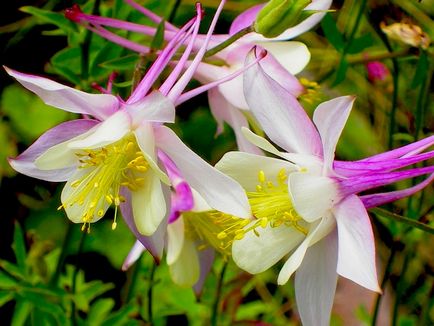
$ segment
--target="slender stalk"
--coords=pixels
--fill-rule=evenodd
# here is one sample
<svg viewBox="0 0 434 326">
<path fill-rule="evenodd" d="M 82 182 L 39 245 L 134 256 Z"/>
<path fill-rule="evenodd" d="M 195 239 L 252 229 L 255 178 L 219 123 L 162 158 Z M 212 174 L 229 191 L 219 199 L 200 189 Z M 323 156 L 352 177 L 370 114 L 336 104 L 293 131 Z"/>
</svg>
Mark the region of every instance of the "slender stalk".
<svg viewBox="0 0 434 326">
<path fill-rule="evenodd" d="M 77 282 L 78 272 L 79 274 L 79 269 L 76 265 L 74 271 L 72 278 L 72 282 L 71 291 L 73 295 L 75 295 Z M 77 256 L 81 254 L 83 250 L 86 236 L 87 232 L 83 231 L 81 235 L 81 236 L 77 252 Z M 76 313 L 76 309 L 74 301 L 72 301 L 72 322 L 73 326 L 74 326 L 78 325 Z"/>
<path fill-rule="evenodd" d="M 172 8 L 168 18 L 168 22 L 172 23 L 176 15 L 176 13 L 180 5 L 182 0 L 176 0 Z"/>
<path fill-rule="evenodd" d="M 224 277 L 228 264 L 227 262 L 224 262 L 220 274 L 218 282 L 213 305 L 211 319 L 211 326 L 217 326 L 218 324 L 218 314 L 220 299 L 221 294 L 224 281 Z"/>
<path fill-rule="evenodd" d="M 396 247 L 394 243 L 392 246 L 390 255 L 386 264 L 386 265 L 383 277 L 381 284 L 381 289 L 384 291 L 388 280 L 391 274 L 392 269 L 395 257 L 396 257 Z M 372 326 L 376 326 L 380 305 L 382 298 L 382 294 L 377 294 L 377 295 L 374 307 L 371 324 Z"/>
<path fill-rule="evenodd" d="M 420 86 L 420 88 L 417 100 L 416 107 L 416 120 L 415 125 L 416 123 L 415 130 L 415 140 L 419 140 L 420 134 L 422 130 L 422 126 L 424 121 L 425 109 L 428 97 L 430 81 L 432 76 L 430 67 L 428 67 L 428 69 L 427 73 Z"/>
<path fill-rule="evenodd" d="M 408 250 L 408 251 L 405 257 L 398 282 L 396 292 L 396 296 L 393 308 L 392 318 L 392 322 L 391 324 L 392 326 L 396 326 L 398 321 L 398 310 L 400 302 L 405 290 L 405 282 L 404 277 L 406 273 L 411 257 L 409 256 L 413 255 L 412 250 Z"/>
<path fill-rule="evenodd" d="M 366 55 L 366 53 L 355 55 L 349 55 L 347 56 L 347 60 L 349 64 L 363 64 L 374 61 L 380 61 L 388 59 L 397 58 L 409 55 L 409 50 L 410 49 L 406 48 L 401 50 L 393 52 L 386 51 L 375 54 L 372 54 Z"/>
<path fill-rule="evenodd" d="M 420 222 L 416 220 L 393 213 L 390 212 L 384 209 L 378 208 L 373 208 L 369 210 L 376 215 L 379 216 L 387 218 L 396 220 L 397 221 L 419 229 L 425 232 L 432 234 L 434 234 L 434 227 L 432 227 L 426 224 Z"/>
<path fill-rule="evenodd" d="M 149 285 L 147 293 L 148 302 L 148 321 L 152 326 L 153 322 L 153 295 L 154 277 L 157 266 L 153 261 L 150 273 Z"/>
<path fill-rule="evenodd" d="M 68 223 L 66 232 L 64 240 L 62 246 L 60 255 L 57 264 L 55 271 L 50 281 L 50 286 L 54 287 L 57 285 L 61 272 L 63 268 L 64 264 L 68 251 L 71 241 L 74 229 L 76 225 L 70 222 L 71 223 Z"/>
<path fill-rule="evenodd" d="M 142 256 L 137 260 L 138 261 L 132 265 L 129 269 L 127 273 L 127 281 L 124 290 L 122 294 L 122 302 L 123 304 L 127 303 L 131 300 L 134 293 L 135 284 L 137 283 L 138 276 L 140 273 L 141 264 L 142 260 Z"/>
<path fill-rule="evenodd" d="M 212 48 L 205 53 L 204 58 L 210 57 L 221 51 L 245 35 L 250 33 L 254 31 L 254 30 L 253 26 L 249 26 L 243 29 L 242 29 L 238 32 L 230 37 L 225 41 Z"/>
</svg>

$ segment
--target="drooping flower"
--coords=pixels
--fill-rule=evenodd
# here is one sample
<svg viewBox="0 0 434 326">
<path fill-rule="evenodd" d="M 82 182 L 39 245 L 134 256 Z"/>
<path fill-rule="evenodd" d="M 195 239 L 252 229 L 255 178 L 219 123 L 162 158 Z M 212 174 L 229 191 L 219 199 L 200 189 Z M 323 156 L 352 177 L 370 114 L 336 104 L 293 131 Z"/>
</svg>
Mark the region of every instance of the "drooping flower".
<svg viewBox="0 0 434 326">
<path fill-rule="evenodd" d="M 354 162 L 345 162 L 333 160 L 336 144 L 352 108 L 354 98 L 349 96 L 340 97 L 321 104 L 315 111 L 312 122 L 294 97 L 265 73 L 260 63 L 245 73 L 244 80 L 245 96 L 251 110 L 270 139 L 285 152 L 279 150 L 266 140 L 245 129 L 244 133 L 251 142 L 277 157 L 273 158 L 240 152 L 227 153 L 216 166 L 224 173 L 239 181 L 246 191 L 255 220 L 245 227 L 248 231 L 241 240 L 234 241 L 232 251 L 234 260 L 239 267 L 251 273 L 258 273 L 264 271 L 289 254 L 278 276 L 278 284 L 285 284 L 294 272 L 297 304 L 304 325 L 328 325 L 338 274 L 374 291 L 380 291 L 377 280 L 375 257 L 375 246 L 372 229 L 366 207 L 374 207 L 413 194 L 434 180 L 434 166 L 401 170 L 405 167 L 434 157 L 434 151 L 422 152 L 434 144 L 434 136 L 392 151 Z M 425 174 L 432 174 L 429 178 L 415 187 L 388 193 L 375 193 L 363 196 L 360 192 Z"/>
<path fill-rule="evenodd" d="M 173 161 L 162 152 L 158 153 L 165 167 L 172 184 L 172 193 L 171 208 L 167 226 L 166 259 L 173 282 L 184 287 L 193 287 L 197 295 L 201 292 L 205 279 L 211 268 L 216 251 L 223 255 L 226 260 L 231 254 L 231 246 L 234 240 L 243 236 L 244 232 L 243 227 L 250 223 L 250 219 L 244 219 L 220 212 L 208 205 L 198 192 L 190 187 Z M 122 268 L 126 270 L 135 262 L 146 249 L 138 240 L 126 258 Z"/>
<path fill-rule="evenodd" d="M 169 189 L 170 181 L 165 171 L 161 170 L 157 152 L 163 152 L 174 161 L 186 180 L 215 208 L 227 213 L 247 217 L 251 214 L 243 191 L 235 182 L 212 167 L 189 149 L 170 129 L 162 124 L 174 122 L 175 106 L 181 97 L 186 95 L 183 91 L 205 53 L 208 41 L 205 41 L 188 67 L 184 68 L 198 32 L 203 10 L 198 3 L 196 16 L 177 32 L 158 57 L 126 102 L 110 94 L 89 94 L 60 84 L 45 78 L 21 73 L 7 68 L 5 70 L 25 87 L 39 96 L 45 103 L 67 111 L 92 116 L 92 119 L 79 119 L 64 123 L 46 132 L 28 150 L 9 162 L 15 170 L 33 177 L 54 182 L 67 181 L 61 195 L 62 205 L 71 221 L 87 226 L 103 217 L 110 206 L 120 207 L 127 223 L 135 234 L 156 258 L 161 256 L 170 195 Z M 152 86 L 177 50 L 187 41 L 183 55 L 159 89 L 152 91 Z M 223 6 L 222 0 L 206 36 L 209 41 Z M 116 215 L 112 227 L 116 227 Z"/>
<path fill-rule="evenodd" d="M 209 62 L 202 62 L 195 71 L 195 78 L 205 84 L 214 82 L 237 71 L 243 66 L 245 56 L 253 46 L 260 46 L 270 53 L 263 60 L 267 61 L 263 68 L 286 89 L 296 96 L 301 95 L 304 91 L 304 87 L 293 75 L 299 73 L 310 60 L 310 54 L 306 46 L 299 42 L 289 42 L 285 41 L 305 32 L 317 24 L 323 17 L 325 13 L 316 13 L 299 24 L 290 28 L 276 38 L 268 39 L 257 33 L 251 32 L 236 41 L 225 49 L 214 54 Z M 211 111 L 218 124 L 218 133 L 222 131 L 225 122 L 233 128 L 240 150 L 259 153 L 257 148 L 251 145 L 244 137 L 240 131 L 242 127 L 248 127 L 249 123 L 246 114 L 248 107 L 243 95 L 243 82 L 241 77 L 220 84 L 208 92 Z M 82 13 L 77 6 L 67 10 L 67 17 L 115 43 L 137 52 L 146 52 L 148 48 L 112 33 L 102 26 L 107 26 L 150 35 L 155 34 L 155 28 L 109 18 L 95 16 Z M 241 30 L 253 24 L 259 11 L 263 8 L 264 3 L 248 9 L 237 17 L 230 27 L 229 34 L 213 35 L 209 41 L 211 47 L 216 46 Z M 332 0 L 314 0 L 304 9 L 323 11 L 329 9 Z M 137 4 L 132 0 L 125 0 L 125 2 L 141 12 L 155 22 L 159 23 L 163 20 L 153 13 Z M 165 23 L 165 39 L 169 40 L 175 35 L 177 28 L 169 23 Z M 198 35 L 193 46 L 196 49 L 200 48 L 206 39 L 204 35 Z M 195 92 L 189 95 L 194 96 Z"/>
</svg>

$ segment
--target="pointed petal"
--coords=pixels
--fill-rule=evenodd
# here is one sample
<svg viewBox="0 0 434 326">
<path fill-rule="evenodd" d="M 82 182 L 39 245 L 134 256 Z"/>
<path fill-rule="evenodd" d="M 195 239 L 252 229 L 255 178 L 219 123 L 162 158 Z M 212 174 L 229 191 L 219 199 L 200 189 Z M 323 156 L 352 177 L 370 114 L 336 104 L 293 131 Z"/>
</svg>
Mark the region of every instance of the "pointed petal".
<svg viewBox="0 0 434 326">
<path fill-rule="evenodd" d="M 206 278 L 211 270 L 213 262 L 214 262 L 215 251 L 212 249 L 208 248 L 208 249 L 198 251 L 200 267 L 200 275 L 198 280 L 194 286 L 193 289 L 196 295 L 196 296 L 200 296 L 205 282 Z"/>
<path fill-rule="evenodd" d="M 218 88 L 214 88 L 208 91 L 208 96 L 211 112 L 216 120 L 218 124 L 218 131 L 219 133 L 223 131 L 223 126 L 224 122 L 228 123 L 233 130 L 237 141 L 238 148 L 240 151 L 257 154 L 261 154 L 260 150 L 245 138 L 241 130 L 243 127 L 248 128 L 249 124 L 246 118 L 241 111 L 234 106 L 226 100 L 220 93 Z"/>
<path fill-rule="evenodd" d="M 167 175 L 159 166 L 157 162 L 157 157 L 155 144 L 154 127 L 149 123 L 142 123 L 134 132 L 135 137 L 138 145 L 151 168 L 157 175 L 162 182 L 170 186 L 170 181 Z"/>
<path fill-rule="evenodd" d="M 428 178 L 416 185 L 412 187 L 406 189 L 389 192 L 360 196 L 360 198 L 364 204 L 365 208 L 370 208 L 375 207 L 407 197 L 412 195 L 421 190 L 432 183 L 434 179 L 434 173 L 428 177 Z"/>
<path fill-rule="evenodd" d="M 152 235 L 166 216 L 167 211 L 166 208 L 166 204 L 161 183 L 158 177 L 152 172 L 152 171 L 148 171 L 145 176 L 144 186 L 137 190 L 131 192 L 131 203 L 133 212 L 133 216 L 135 224 L 139 233 L 148 236 Z"/>
<path fill-rule="evenodd" d="M 14 159 L 9 159 L 9 162 L 15 170 L 26 175 L 43 180 L 56 182 L 68 180 L 71 175 L 75 172 L 75 160 L 72 164 L 67 164 L 53 170 L 40 170 L 35 164 L 36 159 L 39 157 L 50 148 L 64 142 L 74 138 L 86 132 L 99 122 L 95 120 L 91 120 L 84 119 L 80 120 L 75 120 L 62 123 L 46 132 L 40 137 L 25 151 L 16 158 Z"/>
<path fill-rule="evenodd" d="M 137 240 L 128 254 L 125 260 L 122 265 L 122 271 L 126 271 L 140 258 L 142 254 L 146 249 L 141 242 Z"/>
<path fill-rule="evenodd" d="M 37 95 L 47 104 L 63 110 L 71 112 L 91 115 L 100 120 L 104 120 L 114 113 L 119 108 L 119 101 L 115 96 L 107 94 L 91 94 L 80 91 L 39 76 L 25 74 L 5 67 L 6 72 L 13 77 L 25 87 Z"/>
<path fill-rule="evenodd" d="M 268 226 L 265 229 L 259 226 L 256 230 L 260 236 L 251 231 L 247 232 L 241 240 L 234 240 L 232 247 L 232 253 L 234 262 L 242 269 L 252 274 L 256 274 L 265 271 L 276 263 L 298 245 L 305 238 L 304 234 L 294 228 L 283 225 L 275 228 Z M 246 228 L 250 226 L 249 224 Z"/>
<path fill-rule="evenodd" d="M 314 126 L 305 112 L 294 96 L 287 91 L 269 76 L 264 71 L 260 64 L 256 64 L 244 73 L 244 94 L 250 109 L 270 139 L 275 143 L 289 152 L 301 153 L 319 155 L 322 153 L 321 142 L 318 134 Z M 254 60 L 252 51 L 246 61 L 248 63 Z"/>
<path fill-rule="evenodd" d="M 375 257 L 375 242 L 369 217 L 363 204 L 357 196 L 353 195 L 348 197 L 335 208 L 334 213 L 337 223 L 339 242 L 337 271 L 339 275 L 343 276 L 372 291 L 381 292 L 378 282 Z"/>
<path fill-rule="evenodd" d="M 191 287 L 199 280 L 200 268 L 197 251 L 194 243 L 190 239 L 185 239 L 181 252 L 177 260 L 173 264 L 169 265 L 169 269 L 172 280 L 178 285 L 185 287 Z"/>
<path fill-rule="evenodd" d="M 311 55 L 306 45 L 300 42 L 258 42 L 257 44 L 266 49 L 268 54 L 261 62 L 264 71 L 280 84 L 288 91 L 295 96 L 300 95 L 304 88 L 293 75 L 297 74 L 303 70 L 309 62 Z"/>
<path fill-rule="evenodd" d="M 239 184 L 210 165 L 187 147 L 177 136 L 173 131 L 166 127 L 162 126 L 156 130 L 156 140 L 157 146 L 163 150 L 173 161 L 177 166 L 186 180 L 205 200 L 211 207 L 222 212 L 240 217 L 250 217 L 250 210 L 247 198 L 244 191 Z"/>
<path fill-rule="evenodd" d="M 92 149 L 102 147 L 109 144 L 113 143 L 119 140 L 129 132 L 131 131 L 131 120 L 129 115 L 124 111 L 118 111 L 107 119 L 94 127 L 93 132 L 88 135 L 84 138 L 69 143 L 68 147 L 72 149 Z"/>
<path fill-rule="evenodd" d="M 283 170 L 288 174 L 294 171 L 298 171 L 297 167 L 287 161 L 258 155 L 240 152 L 229 152 L 224 155 L 220 161 L 216 164 L 216 168 L 233 179 L 240 183 L 243 188 L 247 191 L 255 191 L 256 187 L 259 183 L 258 176 L 259 172 L 263 171 L 266 177 L 271 181 L 276 181 L 280 171 Z"/>
<path fill-rule="evenodd" d="M 324 174 L 328 175 L 332 173 L 334 156 L 337 143 L 340 136 L 350 113 L 353 104 L 355 100 L 355 97 L 349 96 L 342 96 L 329 101 L 321 103 L 316 109 L 314 113 L 313 120 L 319 132 L 323 144 L 324 166 Z"/>
<path fill-rule="evenodd" d="M 262 137 L 254 133 L 249 129 L 242 126 L 241 131 L 244 136 L 249 142 L 262 149 L 266 151 L 279 157 L 284 157 L 283 153 L 281 152 L 269 142 L 269 141 Z"/>
<path fill-rule="evenodd" d="M 308 249 L 302 263 L 295 274 L 295 291 L 297 307 L 304 326 L 325 326 L 329 325 L 337 282 L 337 274 L 336 270 L 337 264 L 337 234 L 334 232 Z"/>
<path fill-rule="evenodd" d="M 252 25 L 256 19 L 256 17 L 259 12 L 264 6 L 264 4 L 260 4 L 252 7 L 244 11 L 235 18 L 230 26 L 229 35 L 232 35 L 238 32 L 242 29 L 248 27 Z"/>
<path fill-rule="evenodd" d="M 127 200 L 120 205 L 122 216 L 128 226 L 135 236 L 137 240 L 141 242 L 144 247 L 149 251 L 154 258 L 158 264 L 163 254 L 163 250 L 165 241 L 165 237 L 167 228 L 167 222 L 168 221 L 164 220 L 157 229 L 152 236 L 145 236 L 139 233 L 134 221 L 132 205 L 131 204 L 131 192 L 125 188 L 121 188 L 121 195 Z M 170 202 L 170 193 L 168 190 L 165 194 L 166 203 Z"/>
<path fill-rule="evenodd" d="M 175 222 L 168 224 L 167 229 L 167 258 L 166 256 L 167 264 L 169 265 L 173 264 L 179 257 L 181 253 L 182 248 L 184 244 L 184 236 L 185 232 L 184 227 L 184 222 L 182 216 L 175 221 Z"/>
<path fill-rule="evenodd" d="M 303 172 L 297 172 L 289 175 L 288 180 L 288 191 L 295 209 L 300 216 L 308 222 L 312 222 L 324 216 L 333 206 L 339 202 L 340 196 L 337 183 L 331 178 L 314 175 Z"/>
<path fill-rule="evenodd" d="M 333 217 L 329 215 L 321 219 L 317 224 L 310 227 L 308 234 L 298 247 L 290 256 L 283 266 L 279 273 L 277 282 L 280 286 L 286 284 L 294 272 L 298 269 L 302 262 L 309 247 L 312 246 L 332 232 L 336 225 L 335 221 Z"/>
<path fill-rule="evenodd" d="M 141 124 L 144 121 L 148 122 L 173 123 L 175 119 L 175 108 L 172 102 L 168 98 L 164 96 L 158 91 L 154 91 L 142 99 L 134 103 L 129 103 L 124 105 L 123 107 L 128 113 L 131 117 L 132 125 L 134 128 Z"/>
</svg>

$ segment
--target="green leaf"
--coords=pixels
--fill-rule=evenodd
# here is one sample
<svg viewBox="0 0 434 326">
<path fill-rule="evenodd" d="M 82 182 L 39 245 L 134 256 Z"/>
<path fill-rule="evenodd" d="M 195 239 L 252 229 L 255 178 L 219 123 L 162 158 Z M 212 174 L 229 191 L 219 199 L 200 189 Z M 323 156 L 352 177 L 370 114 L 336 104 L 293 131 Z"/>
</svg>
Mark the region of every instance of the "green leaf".
<svg viewBox="0 0 434 326">
<path fill-rule="evenodd" d="M 71 116 L 69 113 L 62 110 L 56 109 L 45 104 L 35 95 L 26 90 L 21 86 L 14 84 L 4 89 L 3 96 L 1 100 L 1 106 L 4 112 L 10 119 L 13 126 L 23 139 L 27 143 L 31 142 L 45 131 L 66 120 Z"/>
<path fill-rule="evenodd" d="M 1 120 L 0 121 L 0 182 L 2 177 L 6 176 L 10 177 L 15 175 L 15 171 L 11 167 L 7 160 L 10 157 L 15 157 L 17 154 L 17 148 L 16 144 L 13 140 L 13 135 L 11 129 L 7 123 Z"/>
<path fill-rule="evenodd" d="M 110 313 L 115 304 L 114 300 L 109 298 L 107 299 L 102 299 L 98 300 L 92 304 L 92 305 L 89 312 L 88 317 L 86 320 L 86 324 L 98 326 L 102 324 L 102 323 L 107 317 Z"/>
<path fill-rule="evenodd" d="M 122 326 L 126 325 L 131 319 L 131 315 L 138 312 L 138 308 L 135 304 L 131 303 L 127 303 L 129 304 L 125 305 L 119 310 L 112 314 L 105 320 L 100 324 L 103 326 L 118 326 L 116 325 Z"/>
<path fill-rule="evenodd" d="M 347 60 L 344 58 L 343 57 L 338 67 L 336 72 L 336 76 L 333 86 L 336 86 L 345 80 L 346 74 L 349 66 Z"/>
<path fill-rule="evenodd" d="M 422 223 L 416 220 L 411 219 L 407 217 L 392 213 L 384 209 L 378 208 L 373 208 L 369 210 L 377 216 L 383 217 L 397 221 L 408 225 L 419 229 L 425 232 L 432 234 L 434 234 L 434 227 L 427 224 Z"/>
<path fill-rule="evenodd" d="M 361 36 L 352 40 L 351 44 L 348 49 L 347 52 L 349 54 L 354 54 L 362 52 L 365 49 L 373 45 L 374 41 L 371 34 L 365 34 Z"/>
<path fill-rule="evenodd" d="M 25 325 L 25 323 L 29 315 L 32 310 L 33 306 L 32 304 L 24 300 L 17 300 L 17 303 L 15 307 L 14 314 L 12 319 L 11 326 L 21 326 Z"/>
<path fill-rule="evenodd" d="M 11 289 L 16 287 L 17 286 L 17 282 L 15 279 L 0 271 L 0 289 Z"/>
<path fill-rule="evenodd" d="M 414 76 L 411 83 L 411 88 L 415 88 L 422 84 L 422 83 L 426 78 L 427 74 L 429 70 L 429 63 L 427 53 L 423 50 L 420 55 Z"/>
<path fill-rule="evenodd" d="M 153 49 L 162 49 L 164 42 L 165 22 L 164 18 L 159 24 L 157 28 L 156 32 L 152 40 L 150 47 Z"/>
<path fill-rule="evenodd" d="M 23 273 L 20 268 L 13 264 L 8 261 L 4 260 L 0 260 L 0 268 L 4 270 L 9 274 L 17 279 L 22 280 L 26 279 L 25 278 L 25 276 Z"/>
<path fill-rule="evenodd" d="M 72 299 L 75 303 L 78 309 L 85 312 L 88 312 L 90 308 L 90 302 L 100 295 L 112 289 L 115 286 L 112 284 L 106 284 L 100 281 L 91 281 L 93 282 L 82 284 L 77 284 L 77 292 L 73 295 Z"/>
<path fill-rule="evenodd" d="M 18 222 L 15 222 L 14 237 L 13 243 L 12 247 L 17 261 L 17 265 L 23 274 L 26 274 L 26 252 L 24 236 L 21 227 Z"/>
<path fill-rule="evenodd" d="M 14 299 L 14 293 L 10 291 L 0 291 L 0 307 L 1 307 L 8 302 Z"/>
<path fill-rule="evenodd" d="M 344 37 L 343 36 L 338 29 L 336 24 L 331 14 L 327 13 L 321 22 L 321 26 L 327 39 L 332 45 L 336 50 L 340 51 L 344 49 L 345 45 Z"/>
<path fill-rule="evenodd" d="M 112 70 L 120 70 L 118 71 L 132 69 L 136 66 L 135 65 L 139 58 L 140 57 L 136 54 L 131 54 L 122 57 L 103 62 L 99 64 L 102 67 Z"/>
<path fill-rule="evenodd" d="M 63 14 L 45 10 L 30 6 L 24 6 L 19 9 L 24 12 L 32 15 L 37 18 L 43 23 L 50 23 L 55 25 L 67 33 L 68 32 L 78 32 L 77 26 L 66 18 Z"/>
</svg>

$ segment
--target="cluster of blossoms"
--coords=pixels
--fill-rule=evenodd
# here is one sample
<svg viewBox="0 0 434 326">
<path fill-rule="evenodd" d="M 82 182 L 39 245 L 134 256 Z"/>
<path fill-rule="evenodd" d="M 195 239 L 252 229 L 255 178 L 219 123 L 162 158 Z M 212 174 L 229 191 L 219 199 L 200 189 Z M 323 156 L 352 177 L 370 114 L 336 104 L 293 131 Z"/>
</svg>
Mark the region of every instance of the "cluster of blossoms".
<svg viewBox="0 0 434 326">
<path fill-rule="evenodd" d="M 294 273 L 298 309 L 304 325 L 327 325 L 329 320 L 338 274 L 374 291 L 380 292 L 377 277 L 374 239 L 367 209 L 411 195 L 431 183 L 434 177 L 434 166 L 402 169 L 434 157 L 434 151 L 426 151 L 434 142 L 433 136 L 394 150 L 353 162 L 334 160 L 336 145 L 356 98 L 349 96 L 339 97 L 320 104 L 315 111 L 312 122 L 297 99 L 306 92 L 304 85 L 293 75 L 301 71 L 309 60 L 310 53 L 302 43 L 285 41 L 315 26 L 332 2 L 312 0 L 299 10 L 312 13 L 270 40 L 251 30 L 256 18 L 270 14 L 266 6 L 253 7 L 234 20 L 228 35 L 213 35 L 214 29 L 225 2 L 221 1 L 206 35 L 198 33 L 203 13 L 199 3 L 196 7 L 196 16 L 179 29 L 166 22 L 164 36 L 167 44 L 127 100 L 111 94 L 111 84 L 100 94 L 89 94 L 44 78 L 25 74 L 6 68 L 9 74 L 48 104 L 66 111 L 82 114 L 84 118 L 63 123 L 46 132 L 30 147 L 10 163 L 15 170 L 32 177 L 55 182 L 67 181 L 61 196 L 62 206 L 71 221 L 83 224 L 84 230 L 104 216 L 109 208 L 114 206 L 114 230 L 118 211 L 138 240 L 124 263 L 125 270 L 147 249 L 158 262 L 165 255 L 174 282 L 200 290 L 217 252 L 231 259 L 242 269 L 253 274 L 265 271 L 285 257 L 277 282 L 284 285 Z M 176 106 L 208 90 L 210 107 L 221 131 L 224 121 L 233 127 L 240 151 L 228 153 L 213 167 L 188 148 L 166 124 L 174 123 Z M 144 53 L 150 49 L 109 32 L 104 26 L 153 35 L 156 28 L 82 13 L 77 6 L 67 10 L 67 17 L 109 40 L 137 52 Z M 406 189 L 383 193 L 372 189 L 422 175 L 428 176 L 423 182 Z M 211 54 L 219 66 L 204 60 L 209 51 L 231 37 L 235 40 L 227 47 Z M 159 24 L 163 19 L 130 0 L 124 1 Z M 252 132 L 246 115 L 262 128 L 270 141 Z M 167 68 L 171 72 L 156 90 L 153 86 Z M 184 91 L 192 78 L 203 84 L 196 89 Z M 240 39 L 233 36 L 250 28 Z M 359 194 L 371 189 L 368 195 Z M 181 47 L 183 52 L 175 58 Z"/>
</svg>

